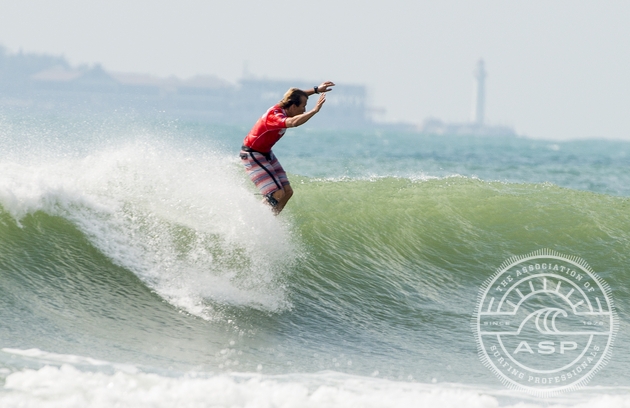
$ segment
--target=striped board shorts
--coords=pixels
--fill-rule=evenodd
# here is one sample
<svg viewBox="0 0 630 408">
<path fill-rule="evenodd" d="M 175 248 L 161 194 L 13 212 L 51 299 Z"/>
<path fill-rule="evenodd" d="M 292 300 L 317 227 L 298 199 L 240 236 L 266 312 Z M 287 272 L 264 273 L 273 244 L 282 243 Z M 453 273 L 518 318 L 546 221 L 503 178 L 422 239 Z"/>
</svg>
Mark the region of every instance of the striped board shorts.
<svg viewBox="0 0 630 408">
<path fill-rule="evenodd" d="M 258 152 L 241 150 L 240 155 L 241 160 L 249 177 L 264 196 L 271 194 L 285 186 L 290 184 L 283 168 L 272 151 L 267 155 Z"/>
</svg>

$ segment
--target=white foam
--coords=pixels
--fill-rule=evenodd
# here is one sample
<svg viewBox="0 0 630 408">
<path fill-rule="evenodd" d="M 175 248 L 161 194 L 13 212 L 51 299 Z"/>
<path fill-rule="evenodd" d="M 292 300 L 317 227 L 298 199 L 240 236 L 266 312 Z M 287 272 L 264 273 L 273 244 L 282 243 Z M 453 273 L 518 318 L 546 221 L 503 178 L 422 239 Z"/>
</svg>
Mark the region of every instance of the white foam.
<svg viewBox="0 0 630 408">
<path fill-rule="evenodd" d="M 0 164 L 0 203 L 18 222 L 28 215 L 40 211 L 68 219 L 83 232 L 95 246 L 115 263 L 132 271 L 170 303 L 209 320 L 213 315 L 207 300 L 275 311 L 288 307 L 281 278 L 283 272 L 296 256 L 288 225 L 272 215 L 254 194 L 235 158 L 213 151 L 207 147 L 187 150 L 169 143 L 143 139 L 109 149 L 104 149 L 79 159 L 43 158 L 38 162 L 21 163 L 4 161 Z"/>
<path fill-rule="evenodd" d="M 16 355 L 33 359 L 40 363 L 65 364 L 70 364 L 75 366 L 112 367 L 123 372 L 132 373 L 137 373 L 138 369 L 134 366 L 130 364 L 111 363 L 103 360 L 94 359 L 94 358 L 75 355 L 52 353 L 35 348 L 23 350 L 22 349 L 4 348 L 1 350 L 6 353 Z"/>
<path fill-rule="evenodd" d="M 555 408 L 567 407 L 582 408 L 624 408 L 630 406 L 628 395 L 594 395 L 573 403 L 546 401 L 513 400 L 505 402 L 483 390 L 455 385 L 408 383 L 330 373 L 267 376 L 258 374 L 220 375 L 193 373 L 178 377 L 166 377 L 149 373 L 132 373 L 119 371 L 112 374 L 100 372 L 84 372 L 68 364 L 58 367 L 46 366 L 38 370 L 27 369 L 8 375 L 3 389 L 0 393 L 0 406 L 7 407 L 131 407 L 298 407 L 356 408 L 367 407 L 485 408 L 506 407 L 530 408 L 547 406 L 551 402 Z"/>
</svg>

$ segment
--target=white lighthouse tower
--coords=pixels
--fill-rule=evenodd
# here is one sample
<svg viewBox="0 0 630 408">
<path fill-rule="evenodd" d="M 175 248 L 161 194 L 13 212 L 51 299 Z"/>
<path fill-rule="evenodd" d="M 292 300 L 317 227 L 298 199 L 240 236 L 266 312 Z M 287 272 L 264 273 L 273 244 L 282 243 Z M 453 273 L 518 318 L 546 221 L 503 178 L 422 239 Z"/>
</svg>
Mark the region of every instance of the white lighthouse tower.
<svg viewBox="0 0 630 408">
<path fill-rule="evenodd" d="M 427 118 L 420 128 L 421 132 L 428 134 L 453 135 L 503 136 L 517 136 L 516 132 L 512 127 L 503 125 L 489 125 L 485 123 L 485 80 L 487 75 L 483 59 L 480 59 L 477 63 L 473 72 L 474 80 L 474 85 L 472 111 L 470 121 L 463 123 L 448 123 L 436 118 Z"/>
<path fill-rule="evenodd" d="M 473 72 L 475 80 L 474 89 L 472 116 L 472 122 L 477 125 L 481 126 L 484 124 L 485 104 L 485 83 L 486 73 L 483 60 L 482 59 L 478 61 L 475 71 Z"/>
</svg>

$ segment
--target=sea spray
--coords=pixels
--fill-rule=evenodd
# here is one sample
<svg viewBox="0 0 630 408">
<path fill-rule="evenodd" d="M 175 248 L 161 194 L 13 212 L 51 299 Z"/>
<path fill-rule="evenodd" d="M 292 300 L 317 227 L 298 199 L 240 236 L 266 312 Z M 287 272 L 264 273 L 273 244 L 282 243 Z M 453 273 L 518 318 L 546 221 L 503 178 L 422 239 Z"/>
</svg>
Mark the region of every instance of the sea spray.
<svg viewBox="0 0 630 408">
<path fill-rule="evenodd" d="M 271 215 L 244 184 L 234 160 L 211 151 L 194 155 L 157 142 L 138 141 L 114 149 L 110 149 L 79 159 L 55 159 L 35 165 L 25 166 L 12 162 L 0 164 L 0 205 L 19 223 L 26 215 L 40 211 L 70 220 L 88 237 L 92 243 L 115 263 L 133 271 L 166 299 L 191 313 L 207 318 L 211 317 L 208 307 L 213 302 L 247 305 L 272 310 L 288 307 L 282 288 L 282 271 L 292 262 L 296 249 L 287 226 Z"/>
</svg>

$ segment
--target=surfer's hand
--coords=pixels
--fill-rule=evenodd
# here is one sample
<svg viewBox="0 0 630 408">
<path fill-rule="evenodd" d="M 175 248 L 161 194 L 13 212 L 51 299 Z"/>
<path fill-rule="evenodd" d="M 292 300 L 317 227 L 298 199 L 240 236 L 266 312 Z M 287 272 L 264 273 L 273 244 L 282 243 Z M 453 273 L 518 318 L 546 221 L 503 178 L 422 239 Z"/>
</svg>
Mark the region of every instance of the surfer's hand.
<svg viewBox="0 0 630 408">
<path fill-rule="evenodd" d="M 326 99 L 326 95 L 322 93 L 319 98 L 314 109 L 312 109 L 316 112 L 320 112 L 318 111 L 320 110 L 322 105 L 325 103 Z"/>
<path fill-rule="evenodd" d="M 319 93 L 322 93 L 331 91 L 330 87 L 334 86 L 336 85 L 332 82 L 330 81 L 326 81 L 321 84 L 317 88 Z"/>
</svg>

